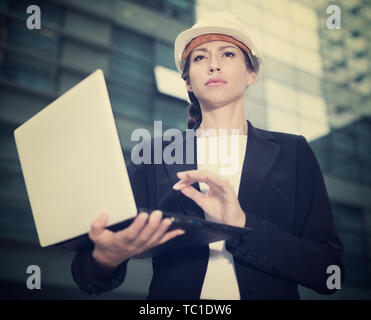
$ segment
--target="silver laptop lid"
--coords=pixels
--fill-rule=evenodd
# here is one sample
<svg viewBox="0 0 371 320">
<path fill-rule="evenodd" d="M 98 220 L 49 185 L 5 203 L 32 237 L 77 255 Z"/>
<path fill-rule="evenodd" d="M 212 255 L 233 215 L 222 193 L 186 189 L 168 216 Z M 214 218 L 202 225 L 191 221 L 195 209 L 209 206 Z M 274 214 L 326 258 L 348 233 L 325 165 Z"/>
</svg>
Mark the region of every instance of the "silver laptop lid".
<svg viewBox="0 0 371 320">
<path fill-rule="evenodd" d="M 137 210 L 128 175 L 108 95 L 102 70 L 97 70 L 23 124 L 14 131 L 15 140 L 36 227 L 41 246 L 52 245 L 89 232 L 92 221 L 102 212 L 109 212 L 110 216 L 108 226 L 136 216 Z"/>
</svg>

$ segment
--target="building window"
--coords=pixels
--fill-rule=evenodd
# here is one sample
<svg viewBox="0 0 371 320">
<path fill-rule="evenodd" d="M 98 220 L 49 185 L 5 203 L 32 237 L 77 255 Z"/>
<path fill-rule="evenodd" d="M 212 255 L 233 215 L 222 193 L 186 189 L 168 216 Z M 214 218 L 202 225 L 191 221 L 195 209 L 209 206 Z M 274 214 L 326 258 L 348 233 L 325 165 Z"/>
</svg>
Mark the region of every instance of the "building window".
<svg viewBox="0 0 371 320">
<path fill-rule="evenodd" d="M 63 9 L 49 2 L 43 1 L 36 1 L 32 4 L 38 4 L 42 10 L 42 28 L 39 30 L 31 30 L 27 29 L 24 19 L 27 6 L 31 4 L 27 1 L 11 1 L 8 5 L 8 11 L 13 15 L 8 17 L 8 22 L 5 28 L 7 34 L 4 53 L 4 57 L 2 61 L 1 72 L 2 77 L 17 84 L 24 85 L 36 88 L 50 90 L 54 90 L 56 86 L 56 68 L 55 61 L 57 60 L 60 48 L 60 39 L 59 34 L 49 27 L 58 27 L 61 23 L 64 13 Z"/>
<path fill-rule="evenodd" d="M 194 20 L 194 10 L 195 0 L 126 0 L 134 3 L 138 5 L 150 8 L 175 19 L 191 24 Z"/>
<path fill-rule="evenodd" d="M 108 84 L 112 105 L 115 110 L 123 115 L 130 115 L 145 120 L 150 120 L 151 112 L 151 98 L 153 94 L 155 86 L 153 70 L 153 40 L 151 39 L 118 27 L 114 27 L 112 37 L 112 53 L 110 59 L 110 65 L 109 72 L 111 81 Z"/>
<path fill-rule="evenodd" d="M 371 234 L 365 223 L 366 217 L 361 208 L 338 203 L 332 203 L 332 206 L 338 229 L 338 231 L 344 247 L 345 283 L 350 286 L 363 287 L 371 288 L 371 280 L 370 251 L 369 244 L 371 240 Z"/>
</svg>

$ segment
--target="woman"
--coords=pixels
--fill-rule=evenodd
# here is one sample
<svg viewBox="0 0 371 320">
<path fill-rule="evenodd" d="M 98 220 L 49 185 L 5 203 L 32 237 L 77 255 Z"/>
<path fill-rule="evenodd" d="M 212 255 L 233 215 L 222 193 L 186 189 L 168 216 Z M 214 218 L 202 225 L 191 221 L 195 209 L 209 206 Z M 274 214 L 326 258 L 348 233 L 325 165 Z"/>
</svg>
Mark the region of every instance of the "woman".
<svg viewBox="0 0 371 320">
<path fill-rule="evenodd" d="M 178 36 L 175 43 L 175 59 L 178 70 L 182 72 L 191 101 L 188 128 L 201 129 L 196 137 L 196 152 L 193 164 L 134 165 L 130 164 L 128 169 L 138 207 L 155 208 L 165 211 L 178 212 L 241 227 L 249 226 L 254 230 L 232 239 L 153 258 L 153 277 L 149 291 L 148 299 L 298 299 L 298 283 L 324 294 L 330 294 L 335 291 L 329 286 L 327 268 L 335 264 L 343 271 L 342 261 L 343 247 L 337 234 L 324 181 L 316 159 L 305 138 L 300 136 L 257 129 L 244 119 L 244 107 L 245 91 L 262 72 L 261 57 L 247 34 L 246 28 L 231 14 L 224 12 L 209 15 Z M 117 287 L 124 280 L 128 259 L 150 248 L 183 234 L 182 230 L 167 231 L 172 222 L 168 219 L 162 219 L 160 210 L 150 213 L 140 213 L 128 228 L 115 233 L 105 229 L 108 216 L 103 214 L 92 223 L 90 238 L 95 243 L 94 251 L 78 253 L 72 264 L 73 277 L 81 289 L 91 294 L 99 294 Z M 200 162 L 200 154 L 208 153 L 202 132 L 211 129 L 215 130 L 217 139 L 222 139 L 221 131 L 227 132 L 226 137 L 238 137 L 239 167 L 231 173 L 222 175 L 220 161 L 213 165 L 209 162 Z M 183 132 L 183 143 L 187 137 Z"/>
</svg>

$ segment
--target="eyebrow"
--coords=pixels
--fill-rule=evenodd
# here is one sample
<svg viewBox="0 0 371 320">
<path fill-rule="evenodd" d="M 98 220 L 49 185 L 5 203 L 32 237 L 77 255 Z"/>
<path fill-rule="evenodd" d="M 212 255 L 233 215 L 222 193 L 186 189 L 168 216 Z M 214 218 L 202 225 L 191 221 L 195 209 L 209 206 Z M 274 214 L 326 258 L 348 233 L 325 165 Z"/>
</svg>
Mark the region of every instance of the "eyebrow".
<svg viewBox="0 0 371 320">
<path fill-rule="evenodd" d="M 226 48 L 230 48 L 237 49 L 236 47 L 228 45 L 229 46 L 221 46 L 217 49 L 220 51 Z M 208 52 L 208 50 L 206 48 L 202 47 L 200 48 L 194 49 L 193 52 L 198 51 Z"/>
</svg>

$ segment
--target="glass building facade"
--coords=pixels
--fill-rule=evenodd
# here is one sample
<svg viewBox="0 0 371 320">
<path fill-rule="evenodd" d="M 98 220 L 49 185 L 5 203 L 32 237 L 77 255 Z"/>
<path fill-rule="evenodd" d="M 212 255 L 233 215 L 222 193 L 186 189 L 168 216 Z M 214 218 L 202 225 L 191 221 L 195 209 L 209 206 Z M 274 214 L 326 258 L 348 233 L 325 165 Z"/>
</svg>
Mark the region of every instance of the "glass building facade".
<svg viewBox="0 0 371 320">
<path fill-rule="evenodd" d="M 102 69 L 105 75 L 116 122 L 126 159 L 130 159 L 131 142 L 130 137 L 133 130 L 140 127 L 153 132 L 153 120 L 163 120 L 163 130 L 170 128 L 186 129 L 187 119 L 187 102 L 181 98 L 184 93 L 169 92 L 163 89 L 162 82 L 174 88 L 183 83 L 176 71 L 173 55 L 173 43 L 178 33 L 189 27 L 200 17 L 208 12 L 226 10 L 235 14 L 248 26 L 257 45 L 264 55 L 264 76 L 246 91 L 246 117 L 256 126 L 264 129 L 304 135 L 310 143 L 318 159 L 324 175 L 339 232 L 345 246 L 345 258 L 346 276 L 340 291 L 331 296 L 321 296 L 305 288 L 300 288 L 302 299 L 371 299 L 371 153 L 370 147 L 371 135 L 370 74 L 371 2 L 366 0 L 336 1 L 341 14 L 341 29 L 331 29 L 327 27 L 329 1 L 281 0 L 106 0 L 46 0 L 42 1 L 0 0 L 0 260 L 0 283 L 3 289 L 4 298 L 92 298 L 79 290 L 72 280 L 70 269 L 73 253 L 53 248 L 40 249 L 14 141 L 13 130 L 79 81 L 98 68 Z M 130 261 L 127 278 L 123 286 L 98 298 L 145 298 L 152 272 L 149 259 Z M 26 289 L 26 270 L 28 265 L 39 265 L 43 273 L 43 290 L 36 292 Z M 29 30 L 26 25 L 27 7 L 32 4 L 41 8 L 41 30 Z"/>
</svg>

